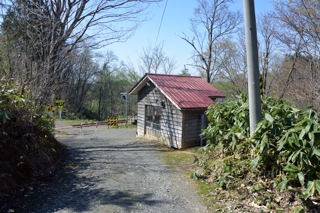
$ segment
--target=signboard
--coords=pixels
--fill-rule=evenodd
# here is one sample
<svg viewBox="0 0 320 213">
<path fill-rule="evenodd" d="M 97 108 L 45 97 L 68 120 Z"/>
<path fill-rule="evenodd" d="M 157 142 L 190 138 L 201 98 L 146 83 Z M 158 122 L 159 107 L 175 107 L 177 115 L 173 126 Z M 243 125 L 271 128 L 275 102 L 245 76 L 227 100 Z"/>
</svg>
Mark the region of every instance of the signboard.
<svg viewBox="0 0 320 213">
<path fill-rule="evenodd" d="M 56 104 L 58 108 L 60 111 L 60 131 L 61 133 L 62 124 L 61 117 L 63 106 L 65 102 L 66 101 L 58 98 L 56 100 Z"/>
<path fill-rule="evenodd" d="M 60 99 L 56 99 L 56 104 L 59 110 L 61 111 L 63 108 L 63 106 L 65 102 L 65 100 Z"/>
<path fill-rule="evenodd" d="M 60 103 L 64 104 L 65 102 L 65 100 L 60 99 L 56 100 L 57 105 L 58 104 L 62 104 Z"/>
<path fill-rule="evenodd" d="M 118 118 L 114 117 L 110 117 L 112 118 L 108 118 L 108 125 L 111 126 L 116 126 L 117 128 L 118 124 Z"/>
<path fill-rule="evenodd" d="M 47 113 L 51 112 L 54 113 L 54 106 L 56 105 L 53 104 L 51 105 L 47 105 Z"/>
</svg>

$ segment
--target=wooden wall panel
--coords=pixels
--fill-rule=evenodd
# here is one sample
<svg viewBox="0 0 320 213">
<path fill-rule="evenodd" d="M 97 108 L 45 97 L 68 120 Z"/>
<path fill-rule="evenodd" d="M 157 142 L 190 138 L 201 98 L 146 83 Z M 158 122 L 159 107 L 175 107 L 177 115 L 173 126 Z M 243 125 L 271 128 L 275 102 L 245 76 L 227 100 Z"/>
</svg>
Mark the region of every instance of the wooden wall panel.
<svg viewBox="0 0 320 213">
<path fill-rule="evenodd" d="M 182 122 L 183 115 L 181 111 L 172 103 L 167 99 L 165 99 L 165 107 L 162 112 L 163 117 L 161 125 L 161 129 L 163 140 L 165 140 L 168 146 L 176 148 L 181 148 L 182 131 L 183 127 Z"/>
<path fill-rule="evenodd" d="M 139 136 L 144 136 L 145 133 L 151 136 L 156 136 L 160 140 L 164 141 L 168 146 L 179 148 L 181 147 L 182 131 L 182 112 L 164 96 L 158 88 L 150 82 L 149 86 L 147 85 L 140 90 L 138 96 L 138 101 L 137 132 Z M 161 125 L 161 130 L 159 133 L 154 130 L 151 130 L 145 127 L 145 106 L 147 105 L 158 106 L 162 106 L 161 119 L 160 123 Z M 164 105 L 161 103 L 164 102 Z"/>
<path fill-rule="evenodd" d="M 204 110 L 184 110 L 183 124 L 182 139 L 183 147 L 187 147 L 197 145 L 201 144 L 200 143 L 200 134 L 202 133 L 201 124 L 201 115 L 204 114 Z M 208 123 L 207 119 L 208 118 L 204 117 L 204 124 L 203 129 L 207 128 Z"/>
</svg>

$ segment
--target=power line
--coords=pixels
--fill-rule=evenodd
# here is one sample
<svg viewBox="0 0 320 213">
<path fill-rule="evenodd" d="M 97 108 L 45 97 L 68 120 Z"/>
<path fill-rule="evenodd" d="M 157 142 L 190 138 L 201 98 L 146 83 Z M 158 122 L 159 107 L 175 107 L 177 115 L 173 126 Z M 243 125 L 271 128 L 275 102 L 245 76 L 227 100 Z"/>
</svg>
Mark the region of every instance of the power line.
<svg viewBox="0 0 320 213">
<path fill-rule="evenodd" d="M 166 9 L 168 1 L 169 0 L 166 0 L 166 2 L 162 16 L 160 24 L 157 35 L 156 40 L 156 45 L 157 43 L 157 42 L 159 34 L 162 24 L 163 19 Z"/>
</svg>

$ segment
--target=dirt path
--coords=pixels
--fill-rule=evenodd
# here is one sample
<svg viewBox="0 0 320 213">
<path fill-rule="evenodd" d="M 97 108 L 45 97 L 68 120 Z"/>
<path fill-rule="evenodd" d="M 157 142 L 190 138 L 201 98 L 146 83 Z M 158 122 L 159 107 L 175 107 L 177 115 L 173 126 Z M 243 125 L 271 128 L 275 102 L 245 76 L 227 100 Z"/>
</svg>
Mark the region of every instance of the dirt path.
<svg viewBox="0 0 320 213">
<path fill-rule="evenodd" d="M 205 208 L 200 202 L 200 200 L 192 188 L 188 184 L 189 180 L 185 175 L 180 172 L 171 169 L 161 161 L 160 152 L 148 141 L 141 139 L 135 137 L 135 129 L 108 129 L 100 126 L 96 132 L 94 127 L 83 128 L 81 134 L 77 128 L 62 128 L 67 135 L 57 136 L 58 140 L 67 146 L 71 157 L 67 163 L 65 169 L 58 174 L 49 182 L 42 183 L 38 186 L 30 190 L 26 200 L 20 204 L 20 210 L 14 212 L 55 212 L 59 213 L 74 212 L 174 212 L 206 212 Z"/>
</svg>

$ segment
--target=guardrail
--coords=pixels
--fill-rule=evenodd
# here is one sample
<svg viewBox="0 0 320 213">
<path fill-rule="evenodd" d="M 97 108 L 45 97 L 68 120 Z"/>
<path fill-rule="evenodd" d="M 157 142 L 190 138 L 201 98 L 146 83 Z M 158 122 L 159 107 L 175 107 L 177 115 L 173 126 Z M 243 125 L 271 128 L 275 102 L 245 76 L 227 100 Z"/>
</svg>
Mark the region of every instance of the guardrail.
<svg viewBox="0 0 320 213">
<path fill-rule="evenodd" d="M 95 126 L 96 127 L 95 130 L 96 132 L 98 127 L 98 122 L 83 122 L 85 123 L 81 123 L 80 126 L 80 132 L 82 132 L 83 125 L 84 126 Z"/>
<path fill-rule="evenodd" d="M 85 122 L 78 124 L 71 125 L 73 126 L 71 127 L 80 128 L 80 132 L 82 132 L 82 128 L 84 127 L 88 127 L 95 126 L 95 131 L 97 131 L 99 125 L 108 125 L 108 129 L 111 126 L 118 126 L 118 124 L 122 123 L 126 123 L 126 120 L 122 120 L 114 119 L 113 120 L 103 121 L 97 122 L 99 121 L 93 122 Z"/>
</svg>

